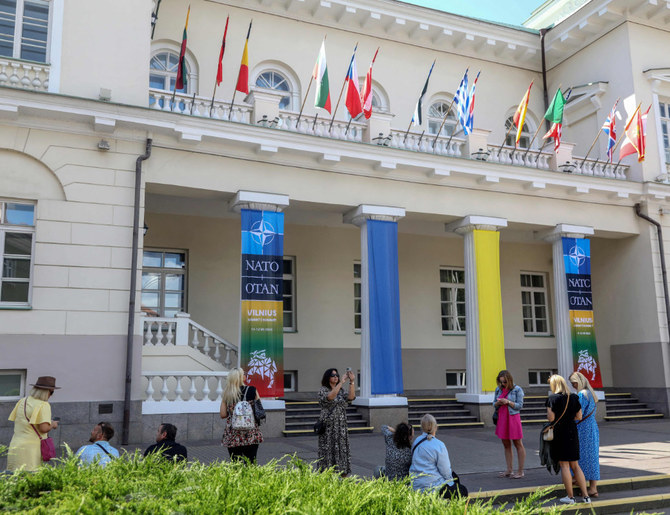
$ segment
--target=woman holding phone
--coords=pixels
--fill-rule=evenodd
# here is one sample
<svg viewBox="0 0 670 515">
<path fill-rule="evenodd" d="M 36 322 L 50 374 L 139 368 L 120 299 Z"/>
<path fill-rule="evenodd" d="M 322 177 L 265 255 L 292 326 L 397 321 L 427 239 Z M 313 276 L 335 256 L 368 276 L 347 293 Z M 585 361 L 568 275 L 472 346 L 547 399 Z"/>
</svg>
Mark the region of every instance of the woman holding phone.
<svg viewBox="0 0 670 515">
<path fill-rule="evenodd" d="M 340 474 L 344 477 L 350 474 L 351 470 L 350 457 L 350 450 L 346 417 L 346 410 L 349 402 L 355 398 L 355 385 L 354 374 L 349 368 L 342 379 L 337 369 L 329 368 L 324 372 L 318 396 L 319 404 L 321 408 L 320 419 L 325 423 L 325 432 L 319 435 L 318 450 L 318 464 L 320 471 L 334 466 Z M 344 387 L 346 381 L 348 381 L 348 387 Z"/>
</svg>

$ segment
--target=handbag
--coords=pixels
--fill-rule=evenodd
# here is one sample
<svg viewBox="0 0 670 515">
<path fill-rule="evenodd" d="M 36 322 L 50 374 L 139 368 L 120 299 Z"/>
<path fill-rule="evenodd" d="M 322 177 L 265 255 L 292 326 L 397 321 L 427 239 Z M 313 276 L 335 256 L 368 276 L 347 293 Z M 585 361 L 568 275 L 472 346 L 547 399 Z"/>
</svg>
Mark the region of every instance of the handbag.
<svg viewBox="0 0 670 515">
<path fill-rule="evenodd" d="M 253 406 L 254 416 L 259 426 L 261 422 L 266 420 L 266 413 L 264 408 L 260 399 L 255 399 Z"/>
<path fill-rule="evenodd" d="M 569 402 L 569 395 L 567 395 L 565 408 L 563 412 L 559 418 L 555 420 L 553 424 L 543 429 L 542 435 L 543 441 L 553 441 L 554 437 L 554 433 L 553 428 L 558 423 L 565 413 L 567 409 Z"/>
<path fill-rule="evenodd" d="M 321 418 L 315 422 L 313 428 L 314 434 L 319 435 L 321 435 L 325 433 L 326 427 L 325 421 Z M 329 411 L 327 417 L 330 417 L 334 409 L 334 405 Z"/>
<path fill-rule="evenodd" d="M 42 461 L 47 462 L 56 457 L 56 452 L 54 443 L 52 438 L 48 437 L 43 439 L 33 424 L 30 424 L 30 420 L 27 416 L 26 408 L 27 400 L 27 396 L 24 402 L 24 415 L 31 426 L 37 435 L 40 440 L 40 448 L 42 459 Z"/>
</svg>

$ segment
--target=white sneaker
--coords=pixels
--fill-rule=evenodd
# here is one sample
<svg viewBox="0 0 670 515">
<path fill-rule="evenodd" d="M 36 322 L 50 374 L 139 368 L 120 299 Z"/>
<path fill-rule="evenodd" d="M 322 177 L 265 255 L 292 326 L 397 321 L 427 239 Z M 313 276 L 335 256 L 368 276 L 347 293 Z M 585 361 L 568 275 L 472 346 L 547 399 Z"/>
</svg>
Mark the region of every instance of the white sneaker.
<svg viewBox="0 0 670 515">
<path fill-rule="evenodd" d="M 566 504 L 575 504 L 575 500 L 574 497 L 571 497 L 567 496 L 560 499 L 560 502 Z"/>
<path fill-rule="evenodd" d="M 583 501 L 581 502 L 586 503 L 591 503 L 591 498 L 589 496 L 585 496 L 584 498 L 583 496 Z"/>
</svg>

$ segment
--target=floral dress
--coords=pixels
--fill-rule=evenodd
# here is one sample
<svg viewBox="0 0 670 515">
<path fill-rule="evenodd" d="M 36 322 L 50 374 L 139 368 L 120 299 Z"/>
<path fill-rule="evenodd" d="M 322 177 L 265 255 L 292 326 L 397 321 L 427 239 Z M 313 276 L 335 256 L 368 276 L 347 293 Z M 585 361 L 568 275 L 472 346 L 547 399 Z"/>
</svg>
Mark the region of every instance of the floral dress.
<svg viewBox="0 0 670 515">
<path fill-rule="evenodd" d="M 389 480 L 402 479 L 408 475 L 412 460 L 412 450 L 411 446 L 406 448 L 399 449 L 396 445 L 393 438 L 393 434 L 388 425 L 381 425 L 381 431 L 384 436 L 386 447 L 385 470 L 385 475 Z"/>
<path fill-rule="evenodd" d="M 229 448 L 263 443 L 263 436 L 256 422 L 254 428 L 250 430 L 238 430 L 232 428 L 232 414 L 234 410 L 235 404 L 227 404 L 227 411 L 229 415 L 226 419 L 226 423 L 221 444 Z M 253 403 L 256 396 L 256 388 L 250 385 L 247 390 L 245 400 Z M 244 392 L 244 389 L 241 389 L 241 396 Z M 242 395 L 239 400 L 243 400 Z"/>
<path fill-rule="evenodd" d="M 350 449 L 346 416 L 346 411 L 348 404 L 348 393 L 342 388 L 331 402 L 327 397 L 332 389 L 322 386 L 318 393 L 318 399 L 321 409 L 320 420 L 325 421 L 325 432 L 319 436 L 318 449 L 318 466 L 321 471 L 334 465 L 339 473 L 346 475 L 351 472 Z"/>
<path fill-rule="evenodd" d="M 582 412 L 582 421 L 578 422 L 577 426 L 579 437 L 579 443 L 580 455 L 579 464 L 585 476 L 586 480 L 600 480 L 599 455 L 599 431 L 595 414 L 597 406 L 589 392 L 583 390 L 578 394 Z"/>
</svg>

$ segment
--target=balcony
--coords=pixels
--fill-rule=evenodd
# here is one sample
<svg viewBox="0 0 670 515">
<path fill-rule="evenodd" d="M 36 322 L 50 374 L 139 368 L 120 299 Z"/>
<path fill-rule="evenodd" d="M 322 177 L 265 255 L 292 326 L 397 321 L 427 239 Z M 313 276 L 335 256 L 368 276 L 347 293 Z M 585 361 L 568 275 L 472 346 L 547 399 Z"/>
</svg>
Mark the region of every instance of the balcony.
<svg viewBox="0 0 670 515">
<path fill-rule="evenodd" d="M 48 91 L 50 66 L 47 64 L 43 64 L 30 61 L 26 61 L 11 59 L 0 57 L 0 86 L 17 88 L 40 91 Z"/>
</svg>

